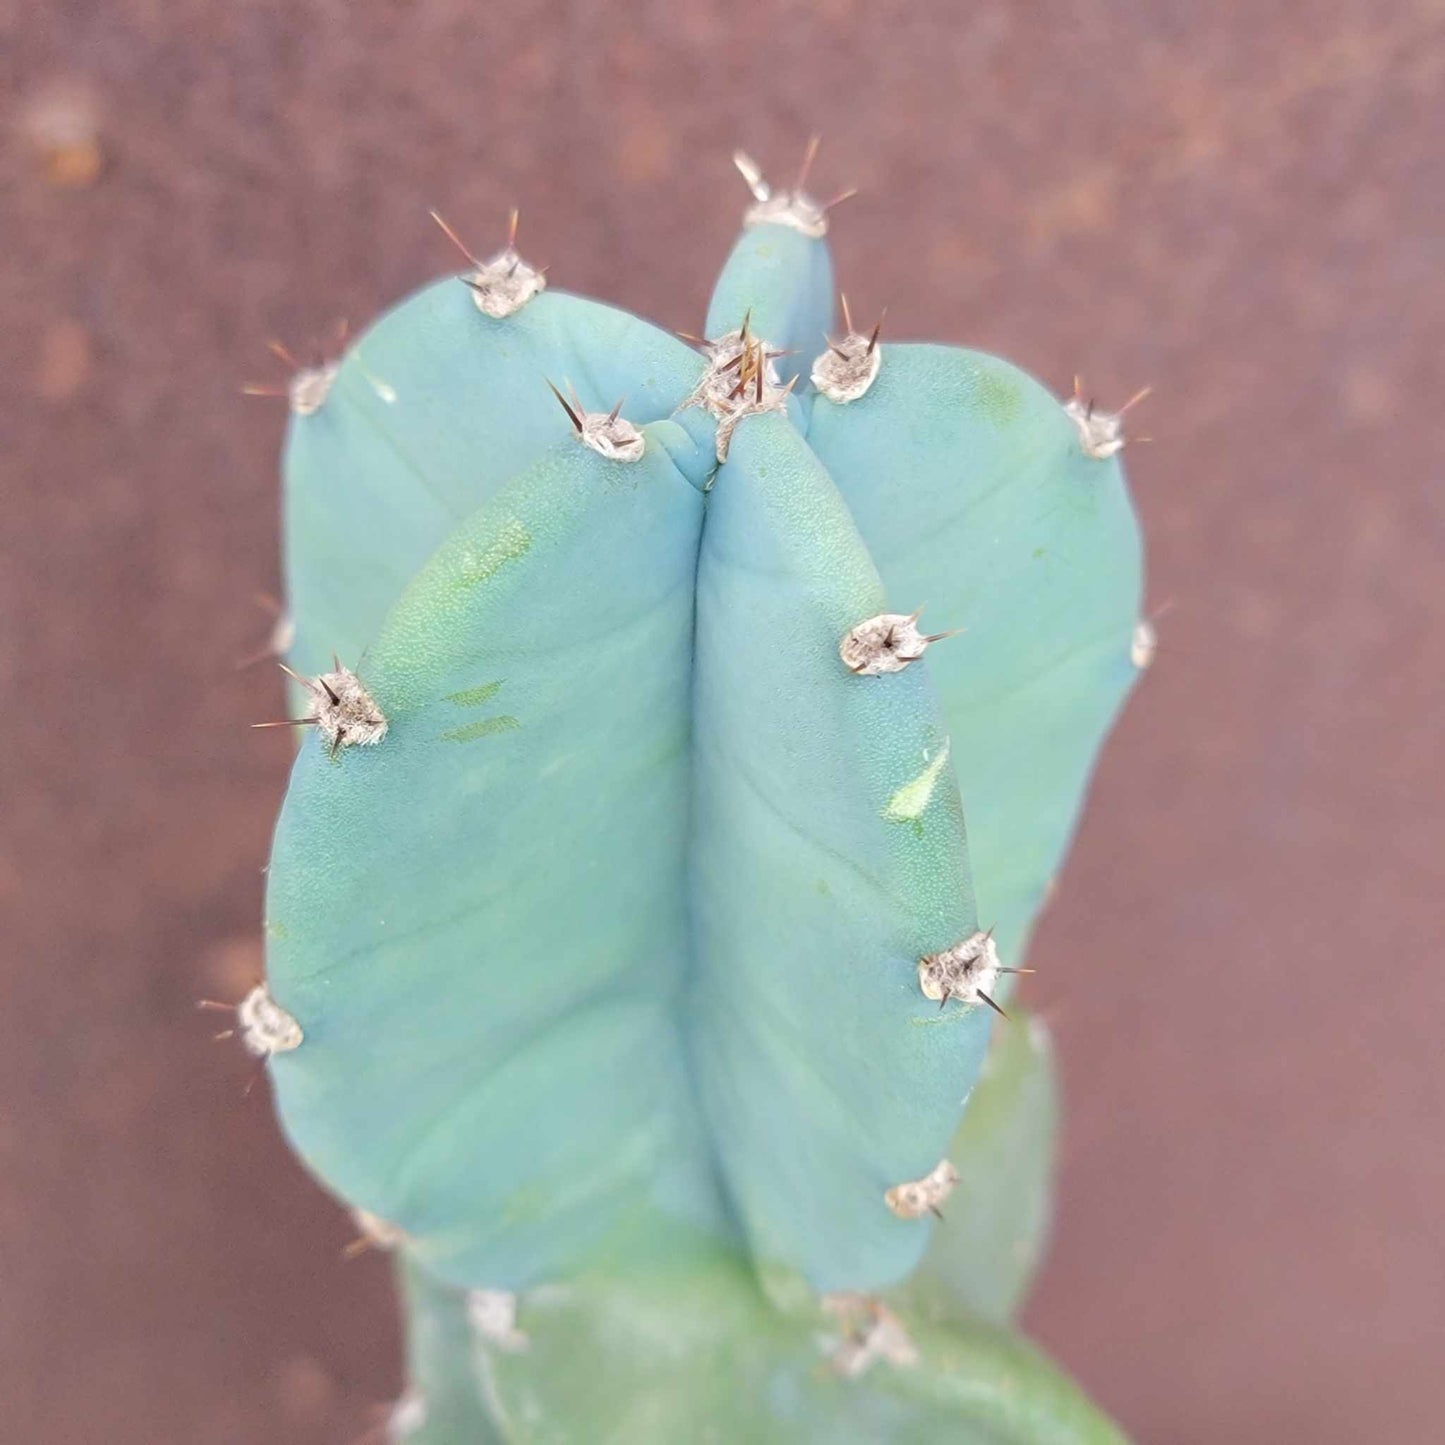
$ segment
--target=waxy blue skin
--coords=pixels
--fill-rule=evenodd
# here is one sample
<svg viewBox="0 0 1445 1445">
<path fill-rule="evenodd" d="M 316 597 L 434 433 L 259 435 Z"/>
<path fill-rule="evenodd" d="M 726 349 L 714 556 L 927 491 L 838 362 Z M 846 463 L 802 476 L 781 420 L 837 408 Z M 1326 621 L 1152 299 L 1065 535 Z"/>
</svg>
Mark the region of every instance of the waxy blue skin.
<svg viewBox="0 0 1445 1445">
<path fill-rule="evenodd" d="M 994 1017 L 982 1007 L 930 1003 L 918 988 L 917 961 L 991 924 L 1011 966 L 1065 848 L 1097 746 L 1134 677 L 1128 651 L 1141 589 L 1139 538 L 1117 463 L 1090 460 L 1058 402 L 1015 368 L 972 352 L 885 343 L 879 377 L 865 396 L 843 406 L 811 392 L 807 374 L 832 322 L 832 272 L 825 242 L 767 223 L 743 231 L 707 312 L 709 337 L 749 327 L 801 390 L 783 412 L 743 418 L 720 465 L 711 415 L 688 403 L 707 363 L 684 343 L 618 310 L 549 290 L 501 321 L 482 314 L 455 277 L 432 284 L 382 318 L 351 349 L 321 410 L 293 418 L 285 458 L 287 579 L 301 672 L 353 665 L 389 723 L 381 743 L 330 753 L 319 736 L 303 741 L 276 834 L 266 898 L 270 989 L 306 1032 L 301 1048 L 270 1060 L 280 1117 L 299 1154 L 338 1195 L 404 1229 L 411 1266 L 441 1284 L 519 1290 L 572 1278 L 644 1280 L 720 1257 L 749 1262 L 775 1303 L 897 1284 L 919 1263 L 933 1222 L 894 1217 L 883 1194 L 944 1158 L 982 1063 Z M 839 640 L 859 621 L 925 604 L 931 627 L 968 629 L 896 674 L 855 677 L 839 659 Z M 581 443 L 544 383 L 572 384 L 586 411 L 622 410 L 647 440 L 640 462 L 609 461 Z"/>
<path fill-rule="evenodd" d="M 951 760 L 966 804 L 980 918 L 993 929 L 1005 961 L 1021 961 L 1031 925 L 1069 842 L 1094 757 L 1138 673 L 1129 650 L 1142 599 L 1142 553 L 1138 527 L 1118 460 L 1086 456 L 1077 431 L 1052 394 L 1018 368 L 986 354 L 938 345 L 887 345 L 876 382 L 862 398 L 842 406 L 818 396 L 811 410 L 807 441 L 838 485 L 895 602 L 908 611 L 926 603 L 928 630 L 965 629 L 926 656 L 952 738 Z"/>
</svg>

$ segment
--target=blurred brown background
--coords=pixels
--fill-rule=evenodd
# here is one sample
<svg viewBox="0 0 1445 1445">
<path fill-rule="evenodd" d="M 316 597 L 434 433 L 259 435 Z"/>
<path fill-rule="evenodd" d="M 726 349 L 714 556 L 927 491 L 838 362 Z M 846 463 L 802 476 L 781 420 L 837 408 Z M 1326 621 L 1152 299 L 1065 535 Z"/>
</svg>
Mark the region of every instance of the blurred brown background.
<svg viewBox="0 0 1445 1445">
<path fill-rule="evenodd" d="M 890 332 L 1002 350 L 1064 391 L 1077 369 L 1105 402 L 1153 382 L 1128 461 L 1151 542 L 1161 655 L 1110 744 L 1076 851 L 1037 944 L 1035 997 L 1056 1021 L 1071 1101 L 1057 1240 L 1028 1324 L 1145 1443 L 1435 1441 L 1445 1409 L 1440 915 L 1445 835 L 1440 769 L 1445 641 L 1441 394 L 1445 392 L 1445 4 L 1309 0 L 711 3 L 98 0 L 0 2 L 4 106 L 0 527 L 0 911 L 0 1438 L 19 1443 L 346 1445 L 400 1384 L 384 1264 L 339 1259 L 350 1226 L 288 1156 L 237 1051 L 213 1045 L 197 996 L 235 997 L 259 969 L 260 868 L 288 762 L 287 742 L 245 730 L 281 705 L 270 669 L 233 670 L 269 626 L 252 594 L 275 590 L 277 404 L 240 398 L 240 382 L 281 378 L 264 340 L 303 344 L 346 316 L 355 324 L 454 260 L 425 214 L 437 205 L 481 248 L 500 243 L 508 205 L 522 205 L 524 243 L 558 283 L 693 328 L 746 198 L 727 158 L 741 144 L 784 176 L 819 129 L 818 188 L 861 186 L 833 228 L 842 281 L 868 316 L 887 303 Z"/>
</svg>

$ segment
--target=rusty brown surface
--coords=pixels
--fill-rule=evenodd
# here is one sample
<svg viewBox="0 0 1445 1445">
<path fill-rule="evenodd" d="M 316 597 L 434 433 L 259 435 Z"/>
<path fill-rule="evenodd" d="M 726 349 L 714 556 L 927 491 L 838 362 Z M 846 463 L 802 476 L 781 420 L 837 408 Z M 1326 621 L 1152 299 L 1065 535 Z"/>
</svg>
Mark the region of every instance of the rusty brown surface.
<svg viewBox="0 0 1445 1445">
<path fill-rule="evenodd" d="M 0 7 L 4 106 L 0 566 L 0 911 L 0 1436 L 34 1445 L 348 1441 L 400 1381 L 382 1265 L 339 1260 L 349 1226 L 291 1160 L 236 1055 L 214 1048 L 192 1002 L 253 977 L 263 858 L 288 756 L 283 740 L 244 729 L 279 706 L 273 678 L 232 667 L 266 630 L 252 593 L 275 588 L 277 410 L 237 396 L 238 382 L 268 375 L 267 336 L 301 342 L 346 315 L 356 322 L 449 263 L 428 205 L 482 239 L 520 202 L 529 246 L 561 282 L 691 328 L 744 200 L 727 158 L 739 142 L 779 170 L 821 129 L 820 182 L 861 186 L 834 228 L 842 278 L 867 310 L 888 303 L 890 331 L 1003 350 L 1063 390 L 1077 369 L 1106 400 L 1152 381 L 1147 446 L 1128 455 L 1151 545 L 1161 656 L 1110 746 L 1079 843 L 1037 946 L 1038 1000 L 1056 1020 L 1071 1103 L 1058 1235 L 1030 1327 L 1144 1441 L 1186 1445 L 1425 1441 L 1439 1436 L 1442 1252 L 1441 726 L 1445 665 L 1442 467 L 1445 10 L 1428 3 L 904 3 L 405 5 L 115 1 Z M 56 117 L 33 112 L 64 81 L 89 94 L 99 147 L 53 138 Z"/>
</svg>

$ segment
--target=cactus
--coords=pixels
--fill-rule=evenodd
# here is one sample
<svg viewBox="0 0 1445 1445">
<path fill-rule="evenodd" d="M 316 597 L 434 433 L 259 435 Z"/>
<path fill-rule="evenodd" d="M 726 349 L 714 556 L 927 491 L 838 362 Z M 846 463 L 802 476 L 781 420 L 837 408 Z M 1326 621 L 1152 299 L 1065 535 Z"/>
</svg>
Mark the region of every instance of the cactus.
<svg viewBox="0 0 1445 1445">
<path fill-rule="evenodd" d="M 409 1321 L 410 1391 L 392 1415 L 391 1436 L 426 1441 L 1104 1441 L 1122 1438 L 1053 1367 L 1007 1334 L 1044 1231 L 1054 1097 L 1041 1026 L 1006 1014 L 1030 928 L 1068 841 L 1095 751 L 1137 672 L 1141 547 L 1118 461 L 1122 425 L 1077 397 L 1063 404 L 1012 365 L 974 352 L 890 342 L 845 314 L 835 334 L 827 206 L 796 185 L 776 192 L 739 156 L 754 201 L 715 289 L 703 338 L 679 339 L 611 307 L 559 292 L 508 244 L 407 299 L 333 360 L 293 377 L 285 458 L 285 571 L 295 638 L 288 657 L 304 735 L 276 831 L 267 889 L 268 982 L 241 1004 L 241 1040 L 267 1063 L 283 1128 L 304 1162 L 352 1208 L 365 1237 L 395 1250 Z"/>
</svg>

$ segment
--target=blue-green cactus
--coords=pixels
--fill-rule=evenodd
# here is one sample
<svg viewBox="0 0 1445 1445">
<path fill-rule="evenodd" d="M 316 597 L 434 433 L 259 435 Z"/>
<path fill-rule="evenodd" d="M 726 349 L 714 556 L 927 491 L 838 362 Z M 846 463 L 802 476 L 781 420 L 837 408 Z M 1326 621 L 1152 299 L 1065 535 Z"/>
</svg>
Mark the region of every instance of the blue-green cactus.
<svg viewBox="0 0 1445 1445">
<path fill-rule="evenodd" d="M 241 1005 L 241 1037 L 269 1061 L 282 1125 L 304 1160 L 403 1261 L 414 1391 L 394 1426 L 426 1440 L 1110 1440 L 1118 1435 L 1036 1357 L 988 1332 L 1020 1299 L 1042 1228 L 1053 1088 L 1022 1024 L 959 1128 L 1032 921 L 1067 842 L 1096 748 L 1134 677 L 1141 549 L 1120 470 L 1118 418 L 1065 404 L 1001 360 L 854 331 L 833 338 L 826 210 L 797 187 L 774 194 L 741 158 L 755 201 L 716 288 L 700 349 L 609 307 L 553 291 L 513 245 L 422 291 L 376 322 L 339 363 L 296 378 L 285 462 L 286 564 L 297 693 L 314 728 L 297 757 L 272 853 L 267 902 L 268 982 Z"/>
</svg>

